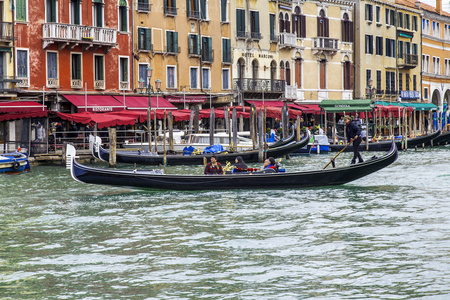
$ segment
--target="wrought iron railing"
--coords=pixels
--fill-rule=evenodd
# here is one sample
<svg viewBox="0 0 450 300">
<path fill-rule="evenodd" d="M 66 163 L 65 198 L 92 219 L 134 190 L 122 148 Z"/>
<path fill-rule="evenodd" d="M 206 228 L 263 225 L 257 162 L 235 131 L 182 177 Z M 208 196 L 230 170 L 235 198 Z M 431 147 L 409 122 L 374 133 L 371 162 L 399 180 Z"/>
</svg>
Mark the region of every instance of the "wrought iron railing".
<svg viewBox="0 0 450 300">
<path fill-rule="evenodd" d="M 238 89 L 242 91 L 269 92 L 285 92 L 285 80 L 258 79 L 248 78 L 242 78 L 233 80 L 233 85 L 235 89 L 240 88 Z"/>
</svg>

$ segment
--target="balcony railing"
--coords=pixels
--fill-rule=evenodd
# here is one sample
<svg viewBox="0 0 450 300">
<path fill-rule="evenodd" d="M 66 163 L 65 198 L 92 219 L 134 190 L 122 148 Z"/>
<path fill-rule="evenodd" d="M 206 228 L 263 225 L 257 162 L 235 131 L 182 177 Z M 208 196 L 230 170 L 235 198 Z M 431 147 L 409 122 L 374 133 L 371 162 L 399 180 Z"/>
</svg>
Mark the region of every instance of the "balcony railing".
<svg viewBox="0 0 450 300">
<path fill-rule="evenodd" d="M 279 36 L 275 34 L 270 34 L 270 42 L 274 43 L 278 43 L 279 41 Z"/>
<path fill-rule="evenodd" d="M 176 16 L 177 14 L 177 8 L 175 7 L 165 6 L 164 9 L 164 14 L 167 16 Z"/>
<path fill-rule="evenodd" d="M 151 5 L 153 4 L 145 3 L 144 1 L 140 1 L 138 0 L 137 9 L 140 12 L 151 12 Z"/>
<path fill-rule="evenodd" d="M 188 10 L 187 11 L 187 18 L 190 19 L 200 19 L 200 11 Z"/>
<path fill-rule="evenodd" d="M 205 49 L 204 49 L 202 57 L 202 61 L 206 63 L 212 63 L 214 60 L 214 49 L 210 50 L 212 51 L 210 52 Z"/>
<path fill-rule="evenodd" d="M 197 57 L 201 55 L 200 53 L 200 49 L 197 47 L 189 47 L 188 50 L 188 55 L 191 56 Z"/>
<path fill-rule="evenodd" d="M 18 82 L 16 84 L 17 87 L 29 87 L 29 78 L 17 78 Z"/>
<path fill-rule="evenodd" d="M 87 43 L 108 46 L 115 46 L 117 39 L 117 29 L 116 29 L 69 24 L 55 23 L 43 23 L 43 40 L 48 44 L 44 44 L 44 48 L 50 43 L 55 42 L 78 43 Z"/>
<path fill-rule="evenodd" d="M 47 87 L 50 88 L 58 88 L 59 86 L 59 79 L 57 78 L 48 78 L 47 81 Z"/>
<path fill-rule="evenodd" d="M 235 89 L 239 88 L 239 90 L 244 91 L 262 92 L 264 89 L 264 92 L 285 92 L 285 80 L 256 79 L 250 78 L 243 78 L 241 79 L 233 79 L 233 85 Z"/>
<path fill-rule="evenodd" d="M 103 80 L 94 80 L 94 89 L 101 90 L 105 89 L 105 81 Z"/>
<path fill-rule="evenodd" d="M 313 48 L 323 50 L 334 51 L 338 51 L 339 49 L 339 40 L 334 38 L 322 37 L 314 37 L 313 40 Z"/>
<path fill-rule="evenodd" d="M 249 37 L 249 33 L 244 31 L 237 31 L 236 34 L 236 38 L 239 39 L 247 39 Z"/>
<path fill-rule="evenodd" d="M 285 94 L 285 98 L 288 99 L 297 99 L 297 88 L 296 86 L 286 85 Z"/>
<path fill-rule="evenodd" d="M 120 84 L 120 90 L 128 90 L 130 86 L 129 82 L 125 81 L 120 81 L 119 86 Z"/>
<path fill-rule="evenodd" d="M 400 68 L 414 68 L 418 66 L 418 55 L 412 54 L 403 54 L 403 58 L 398 58 L 398 64 Z"/>
<path fill-rule="evenodd" d="M 166 54 L 179 54 L 181 51 L 181 47 L 166 47 Z"/>
<path fill-rule="evenodd" d="M 71 79 L 71 88 L 83 88 L 83 84 L 81 79 Z"/>
<path fill-rule="evenodd" d="M 20 81 L 20 79 L 15 79 L 14 77 L 10 76 L 0 76 L 0 92 L 16 92 L 17 90 L 16 86 L 18 86 L 18 84 Z"/>
<path fill-rule="evenodd" d="M 262 38 L 262 37 L 261 33 L 257 32 L 251 32 L 251 39 L 257 40 L 261 40 Z"/>
<path fill-rule="evenodd" d="M 297 42 L 296 35 L 291 33 L 287 33 L 283 32 L 285 33 L 280 33 L 280 43 L 279 41 L 280 48 L 294 48 L 297 46 Z"/>
<path fill-rule="evenodd" d="M 11 22 L 0 22 L 0 41 L 12 41 L 14 37 L 13 38 L 13 34 L 12 29 L 13 29 L 12 24 Z"/>
</svg>

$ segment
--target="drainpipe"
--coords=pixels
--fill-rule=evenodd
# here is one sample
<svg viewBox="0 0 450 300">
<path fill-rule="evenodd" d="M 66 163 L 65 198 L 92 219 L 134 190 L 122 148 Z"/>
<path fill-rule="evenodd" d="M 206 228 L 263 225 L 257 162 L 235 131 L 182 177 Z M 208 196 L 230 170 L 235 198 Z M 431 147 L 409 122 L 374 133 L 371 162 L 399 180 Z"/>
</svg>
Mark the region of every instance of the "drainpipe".
<svg viewBox="0 0 450 300">
<path fill-rule="evenodd" d="M 202 13 L 201 9 L 201 5 L 199 2 L 199 11 L 198 28 L 199 35 L 200 53 L 200 83 L 201 91 L 202 93 L 206 93 L 203 89 L 203 80 L 202 75 L 203 75 L 202 71 L 203 61 L 202 53 L 203 55 L 203 48 L 201 32 L 201 26 L 202 18 L 201 20 Z"/>
<path fill-rule="evenodd" d="M 16 63 L 15 46 L 15 11 L 13 8 L 12 13 L 12 29 L 13 45 L 13 49 L 11 54 L 13 58 L 13 79 L 16 79 Z M 13 0 L 9 0 L 11 1 Z"/>
</svg>

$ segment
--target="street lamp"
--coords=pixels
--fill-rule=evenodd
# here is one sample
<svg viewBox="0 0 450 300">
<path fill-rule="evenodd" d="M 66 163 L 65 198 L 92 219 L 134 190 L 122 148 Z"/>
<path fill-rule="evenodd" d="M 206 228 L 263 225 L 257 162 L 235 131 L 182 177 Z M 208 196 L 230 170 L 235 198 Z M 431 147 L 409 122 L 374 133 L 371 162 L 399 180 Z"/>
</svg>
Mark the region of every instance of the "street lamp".
<svg viewBox="0 0 450 300">
<path fill-rule="evenodd" d="M 142 92 L 144 95 L 144 89 L 145 89 L 145 93 L 148 94 L 148 101 L 149 101 L 147 113 L 147 127 L 149 139 L 149 152 L 151 152 L 151 95 L 154 91 L 153 90 L 153 86 L 151 85 L 151 81 L 152 73 L 153 69 L 149 66 L 146 70 L 147 71 L 146 76 L 147 74 L 147 86 L 145 87 L 145 82 L 143 78 L 140 78 L 138 82 L 139 90 L 140 88 Z"/>
<path fill-rule="evenodd" d="M 155 85 L 157 97 L 157 109 L 159 105 L 159 93 L 161 89 L 161 83 L 162 83 L 160 79 L 159 78 L 155 80 Z"/>
</svg>

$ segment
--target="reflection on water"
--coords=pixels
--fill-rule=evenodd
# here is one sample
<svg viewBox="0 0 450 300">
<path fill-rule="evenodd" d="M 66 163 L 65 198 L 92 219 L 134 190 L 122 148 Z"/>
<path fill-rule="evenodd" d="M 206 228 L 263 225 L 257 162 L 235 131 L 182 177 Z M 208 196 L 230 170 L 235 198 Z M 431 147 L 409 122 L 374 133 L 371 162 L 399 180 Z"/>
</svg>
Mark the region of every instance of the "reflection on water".
<svg viewBox="0 0 450 300">
<path fill-rule="evenodd" d="M 80 184 L 72 180 L 64 167 L 35 167 L 31 173 L 16 176 L 1 176 L 0 185 L 0 299 L 194 299 L 198 298 L 213 299 L 382 298 L 429 298 L 444 299 L 450 297 L 450 217 L 448 180 L 450 173 L 448 158 L 450 149 L 441 147 L 430 150 L 402 152 L 394 165 L 352 183 L 336 187 L 287 190 L 254 191 L 250 190 L 190 192 L 150 191 Z M 289 170 L 315 169 L 324 167 L 332 155 L 311 155 L 284 161 Z M 175 173 L 192 171 L 185 167 L 172 167 L 165 171 Z M 349 164 L 351 153 L 338 157 L 338 164 Z M 198 173 L 202 167 L 193 167 Z M 369 158 L 373 153 L 364 153 Z"/>
</svg>

